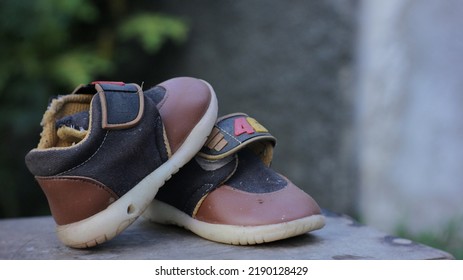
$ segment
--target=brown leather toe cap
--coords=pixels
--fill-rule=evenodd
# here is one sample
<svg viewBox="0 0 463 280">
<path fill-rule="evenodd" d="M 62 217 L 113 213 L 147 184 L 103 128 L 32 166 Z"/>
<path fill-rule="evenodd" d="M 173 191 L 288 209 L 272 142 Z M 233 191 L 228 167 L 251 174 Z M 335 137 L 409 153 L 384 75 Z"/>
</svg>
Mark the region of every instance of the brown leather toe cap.
<svg viewBox="0 0 463 280">
<path fill-rule="evenodd" d="M 281 190 L 269 193 L 250 193 L 238 190 L 226 185 L 224 185 L 213 191 L 204 199 L 195 216 L 196 219 L 209 223 L 234 225 L 251 226 L 274 224 L 291 221 L 321 213 L 321 209 L 313 198 L 297 187 L 288 180 L 288 185 Z"/>
<path fill-rule="evenodd" d="M 191 131 L 201 119 L 209 108 L 211 102 L 212 96 L 211 90 L 205 82 L 198 79 L 186 77 L 181 77 L 168 80 L 158 85 L 166 89 L 166 94 L 163 100 L 159 103 L 158 108 L 164 124 L 172 154 L 181 146 Z"/>
</svg>

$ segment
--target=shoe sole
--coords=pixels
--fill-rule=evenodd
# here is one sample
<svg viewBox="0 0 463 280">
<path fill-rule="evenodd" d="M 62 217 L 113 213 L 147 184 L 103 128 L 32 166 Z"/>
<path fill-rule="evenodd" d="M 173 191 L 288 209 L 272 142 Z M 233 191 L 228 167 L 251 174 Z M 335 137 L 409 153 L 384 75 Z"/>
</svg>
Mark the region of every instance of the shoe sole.
<svg viewBox="0 0 463 280">
<path fill-rule="evenodd" d="M 203 81 L 209 87 L 212 97 L 208 108 L 204 116 L 193 129 L 183 144 L 170 159 L 147 176 L 128 192 L 104 210 L 86 219 L 70 224 L 57 226 L 57 236 L 65 245 L 75 248 L 86 248 L 95 246 L 111 239 L 118 235 L 138 218 L 152 201 L 159 189 L 174 174 L 184 165 L 191 160 L 202 147 L 206 141 L 217 119 L 218 107 L 217 98 L 213 89 L 207 82 Z"/>
<path fill-rule="evenodd" d="M 251 245 L 275 241 L 296 236 L 315 230 L 322 228 L 325 224 L 324 215 L 314 215 L 287 222 L 275 224 L 254 226 L 246 226 L 230 225 L 206 223 L 195 219 L 174 207 L 155 199 L 146 210 L 144 217 L 147 217 L 150 221 L 162 224 L 170 224 L 179 226 L 189 230 L 197 235 L 209 240 L 221 243 L 236 245 Z"/>
</svg>

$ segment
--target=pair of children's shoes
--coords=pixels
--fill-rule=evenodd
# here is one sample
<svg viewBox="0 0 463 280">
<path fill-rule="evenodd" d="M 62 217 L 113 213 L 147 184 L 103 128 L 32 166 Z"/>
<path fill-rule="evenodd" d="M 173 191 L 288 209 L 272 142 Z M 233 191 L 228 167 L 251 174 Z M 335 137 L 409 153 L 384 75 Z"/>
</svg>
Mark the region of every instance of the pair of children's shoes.
<svg viewBox="0 0 463 280">
<path fill-rule="evenodd" d="M 72 94 L 55 97 L 50 103 L 42 119 L 42 132 L 38 146 L 26 155 L 26 164 L 44 192 L 57 225 L 57 235 L 65 245 L 76 248 L 92 247 L 115 237 L 142 215 L 154 222 L 182 226 L 204 238 L 223 243 L 246 245 L 274 241 L 302 234 L 324 226 L 324 220 L 317 202 L 287 179 L 270 168 L 275 138 L 256 120 L 240 113 L 225 116 L 217 120 L 218 104 L 213 88 L 205 81 L 193 78 L 181 77 L 166 81 L 146 91 L 142 90 L 138 85 L 119 82 L 97 82 L 79 86 Z"/>
</svg>

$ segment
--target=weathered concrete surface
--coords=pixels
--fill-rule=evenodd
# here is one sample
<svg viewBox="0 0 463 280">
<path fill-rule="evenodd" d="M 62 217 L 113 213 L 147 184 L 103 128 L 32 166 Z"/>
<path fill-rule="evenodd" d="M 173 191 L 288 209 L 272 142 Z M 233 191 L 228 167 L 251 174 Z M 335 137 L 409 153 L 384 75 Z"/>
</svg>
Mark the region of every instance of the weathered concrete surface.
<svg viewBox="0 0 463 280">
<path fill-rule="evenodd" d="M 177 227 L 156 225 L 141 219 L 121 234 L 112 240 L 92 249 L 81 250 L 69 248 L 59 242 L 54 231 L 55 225 L 51 217 L 28 218 L 0 220 L 0 259 L 131 259 L 263 259 L 291 259 L 308 260 L 331 259 L 449 259 L 454 258 L 447 253 L 404 239 L 394 237 L 369 227 L 359 224 L 351 218 L 325 211 L 327 225 L 323 229 L 297 237 L 268 244 L 252 246 L 239 246 L 220 244 L 203 239 L 187 231 Z"/>
</svg>

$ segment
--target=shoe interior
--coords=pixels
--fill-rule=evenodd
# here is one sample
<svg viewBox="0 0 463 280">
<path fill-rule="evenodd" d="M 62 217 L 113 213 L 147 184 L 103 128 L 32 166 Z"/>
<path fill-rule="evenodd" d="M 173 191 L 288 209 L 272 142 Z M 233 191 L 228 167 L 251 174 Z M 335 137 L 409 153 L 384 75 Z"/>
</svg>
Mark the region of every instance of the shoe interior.
<svg viewBox="0 0 463 280">
<path fill-rule="evenodd" d="M 90 105 L 93 95 L 85 94 L 73 94 L 62 96 L 52 100 L 44 115 L 41 123 L 42 129 L 41 137 L 37 149 L 44 149 L 56 147 L 69 147 L 81 141 L 87 134 L 89 123 L 88 111 L 90 110 Z M 87 125 L 75 125 L 79 122 L 85 121 Z"/>
</svg>

